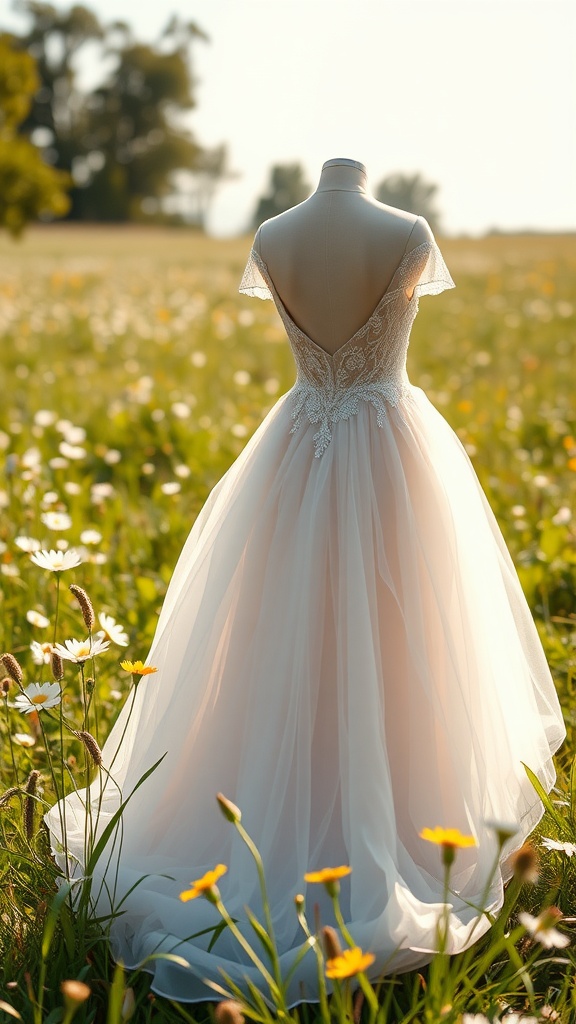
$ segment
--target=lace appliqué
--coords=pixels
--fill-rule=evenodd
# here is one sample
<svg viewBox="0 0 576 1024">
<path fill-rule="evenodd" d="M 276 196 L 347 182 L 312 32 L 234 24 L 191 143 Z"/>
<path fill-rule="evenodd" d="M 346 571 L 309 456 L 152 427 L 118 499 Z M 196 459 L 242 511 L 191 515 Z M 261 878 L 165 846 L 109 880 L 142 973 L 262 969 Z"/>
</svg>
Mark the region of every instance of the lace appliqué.
<svg viewBox="0 0 576 1024">
<path fill-rule="evenodd" d="M 359 413 L 360 402 L 368 402 L 375 410 L 378 427 L 383 427 L 389 406 L 396 406 L 411 395 L 411 387 L 406 371 L 406 357 L 411 327 L 418 309 L 418 299 L 421 294 L 436 293 L 455 286 L 435 242 L 426 241 L 404 256 L 388 288 L 368 321 L 332 355 L 307 336 L 290 317 L 272 282 L 266 265 L 256 250 L 252 248 L 239 290 L 254 297 L 273 299 L 286 329 L 297 367 L 297 380 L 289 393 L 292 403 L 293 433 L 298 430 L 304 417 L 319 428 L 313 436 L 315 458 L 323 455 L 332 440 L 331 425 Z M 414 285 L 412 298 L 408 299 L 405 288 Z"/>
<path fill-rule="evenodd" d="M 320 457 L 326 450 L 332 439 L 331 425 L 341 420 L 345 420 L 358 413 L 360 402 L 366 401 L 376 409 L 378 427 L 384 425 L 388 405 L 396 406 L 402 398 L 407 397 L 410 391 L 409 381 L 398 377 L 373 373 L 372 358 L 359 346 L 348 348 L 335 366 L 330 356 L 321 352 L 313 353 L 306 349 L 298 363 L 298 378 L 291 392 L 293 425 L 290 433 L 295 433 L 305 416 L 311 424 L 320 424 L 319 430 L 313 435 L 315 457 Z"/>
</svg>

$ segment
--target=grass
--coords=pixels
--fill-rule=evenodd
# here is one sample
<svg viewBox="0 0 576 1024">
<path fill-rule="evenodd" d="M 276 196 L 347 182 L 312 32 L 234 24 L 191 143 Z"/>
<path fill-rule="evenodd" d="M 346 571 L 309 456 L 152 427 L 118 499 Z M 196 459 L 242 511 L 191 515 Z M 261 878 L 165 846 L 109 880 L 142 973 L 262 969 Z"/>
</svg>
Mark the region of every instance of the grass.
<svg viewBox="0 0 576 1024">
<path fill-rule="evenodd" d="M 268 409 L 294 382 L 293 360 L 273 304 L 238 296 L 237 289 L 251 239 L 220 242 L 182 231 L 57 227 L 32 229 L 21 244 L 0 240 L 0 362 L 3 386 L 0 407 L 0 647 L 17 655 L 28 680 L 51 679 L 49 665 L 34 666 L 30 643 L 52 641 L 56 610 L 55 577 L 33 566 L 15 538 L 36 538 L 47 548 L 62 540 L 83 550 L 84 564 L 62 577 L 87 589 L 97 610 L 114 616 L 129 633 L 128 657 L 144 658 L 176 557 L 207 494 L 242 449 Z M 540 634 L 565 713 L 568 739 L 558 758 L 558 790 L 538 832 L 575 842 L 573 811 L 576 780 L 570 778 L 576 716 L 574 640 L 576 636 L 576 412 L 576 247 L 572 236 L 495 236 L 479 240 L 446 240 L 441 246 L 458 288 L 438 298 L 424 299 L 412 333 L 408 365 L 411 380 L 422 387 L 465 444 L 511 551 Z M 55 876 L 40 823 L 40 810 L 53 802 L 53 787 L 43 738 L 35 722 L 12 707 L 13 690 L 0 712 L 2 792 L 40 772 L 38 793 L 28 799 L 28 820 L 22 817 L 23 796 L 16 794 L 0 811 L 0 936 L 3 976 L 0 997 L 33 1023 L 63 1020 L 62 979 L 86 980 L 92 996 L 77 1009 L 77 1021 L 121 1021 L 126 989 L 134 989 L 137 1021 L 208 1020 L 209 1007 L 182 1008 L 149 994 L 147 976 L 126 977 L 111 964 L 104 944 L 88 921 L 75 921 L 65 903 L 54 912 Z M 473 995 L 459 982 L 450 993 L 455 1002 L 441 1019 L 457 1020 L 463 1009 L 494 1013 L 508 1004 L 534 1014 L 552 1004 L 562 1022 L 576 1019 L 570 988 L 576 971 L 571 950 L 534 957 L 534 944 L 522 933 L 514 946 L 523 968 L 516 979 L 488 961 Z M 576 857 L 541 850 L 540 883 L 523 887 L 513 914 L 554 901 L 568 918 L 576 913 Z M 430 971 L 397 978 L 382 1021 L 434 1020 Z M 129 679 L 112 656 L 95 683 L 99 741 L 105 737 L 128 691 Z M 82 634 L 77 603 L 62 585 L 58 611 L 58 639 Z M 82 774 L 85 748 L 75 736 L 65 741 L 66 773 Z M 41 518 L 56 510 L 70 515 L 70 528 L 53 532 Z M 69 696 L 65 711 L 78 722 L 82 703 Z M 30 611 L 47 618 L 49 627 L 32 624 Z M 314 1020 L 315 1009 L 300 1009 L 300 1020 Z M 43 962 L 47 991 L 39 999 Z M 497 954 L 512 964 L 512 952 Z"/>
</svg>

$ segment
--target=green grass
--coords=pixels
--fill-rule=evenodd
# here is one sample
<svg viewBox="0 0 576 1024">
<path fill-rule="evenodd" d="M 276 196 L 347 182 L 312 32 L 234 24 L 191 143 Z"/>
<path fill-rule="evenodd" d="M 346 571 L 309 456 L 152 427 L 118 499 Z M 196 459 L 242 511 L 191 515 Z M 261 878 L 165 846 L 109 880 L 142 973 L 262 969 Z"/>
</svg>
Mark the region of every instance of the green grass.
<svg viewBox="0 0 576 1024">
<path fill-rule="evenodd" d="M 145 658 L 174 562 L 209 491 L 239 453 L 267 410 L 294 382 L 293 360 L 274 305 L 237 295 L 237 288 L 251 240 L 215 241 L 182 231 L 54 227 L 32 229 L 21 244 L 0 240 L 0 454 L 0 647 L 17 655 L 28 681 L 50 679 L 49 666 L 34 666 L 29 643 L 51 641 L 55 612 L 54 576 L 35 567 L 14 540 L 30 536 L 53 548 L 59 538 L 78 548 L 84 530 L 97 530 L 102 540 L 86 547 L 84 564 L 63 576 L 57 639 L 86 634 L 67 584 L 74 581 L 88 590 L 96 609 L 113 615 L 129 632 L 128 658 Z M 410 379 L 423 388 L 465 444 L 510 548 L 551 666 L 566 718 L 568 739 L 558 758 L 558 791 L 568 792 L 575 726 L 576 531 L 576 247 L 571 236 L 497 236 L 480 240 L 446 240 L 441 246 L 458 288 L 438 298 L 424 298 L 413 330 L 408 362 Z M 94 929 L 62 910 L 47 958 L 47 988 L 41 1017 L 38 1013 L 38 984 L 43 928 L 56 888 L 37 808 L 33 838 L 26 838 L 18 795 L 0 811 L 0 949 L 3 965 L 0 997 L 16 1007 L 25 1021 L 60 1020 L 62 978 L 85 978 L 93 991 L 76 1020 L 120 1020 L 111 994 L 130 982 L 137 994 L 137 1020 L 172 1021 L 191 1013 L 149 996 L 147 978 L 113 980 L 113 967 Z M 53 793 L 43 741 L 28 718 L 6 705 L 1 712 L 0 791 L 14 785 L 13 753 L 18 785 L 39 768 L 43 806 L 52 803 Z M 563 987 L 576 970 L 542 955 L 509 993 L 515 1008 L 555 1004 L 564 1022 L 576 1014 Z M 519 906 L 534 910 L 547 900 L 576 915 L 576 870 L 567 856 L 541 851 L 541 883 L 522 889 Z M 109 652 L 96 684 L 99 741 L 104 739 L 128 691 L 129 679 Z M 435 1018 L 406 1016 L 422 984 L 416 973 L 399 979 L 387 1021 Z M 540 827 L 541 834 L 576 838 L 569 810 L 557 803 L 566 831 L 547 814 Z M 72 527 L 58 534 L 41 523 L 46 510 L 67 511 Z M 71 773 L 82 772 L 83 746 L 74 738 L 64 744 Z M 490 970 L 469 1006 L 477 1012 L 489 1010 Z M 47 616 L 51 626 L 41 629 L 26 620 L 30 609 Z M 7 742 L 15 733 L 30 733 L 34 746 Z M 78 721 L 80 702 L 69 696 L 65 710 Z M 533 960 L 533 947 L 523 939 L 517 955 Z M 209 1010 L 196 1007 L 193 1019 L 205 1020 Z M 462 993 L 457 1004 L 449 1023 L 466 1004 Z"/>
</svg>

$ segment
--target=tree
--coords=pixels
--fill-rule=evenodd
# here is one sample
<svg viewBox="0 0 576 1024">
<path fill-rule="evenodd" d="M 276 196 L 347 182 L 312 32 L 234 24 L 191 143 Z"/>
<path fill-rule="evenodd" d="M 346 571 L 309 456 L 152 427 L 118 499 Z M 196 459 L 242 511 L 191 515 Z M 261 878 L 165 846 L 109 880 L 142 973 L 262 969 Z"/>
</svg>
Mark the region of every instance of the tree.
<svg viewBox="0 0 576 1024">
<path fill-rule="evenodd" d="M 13 37 L 15 44 L 35 59 L 41 81 L 21 130 L 40 146 L 46 160 L 58 168 L 72 172 L 74 160 L 83 149 L 84 119 L 84 98 L 76 86 L 75 60 L 87 42 L 104 40 L 104 30 L 96 16 L 86 7 L 77 4 L 67 11 L 58 10 L 50 4 L 33 0 L 19 0 L 15 8 L 32 20 L 29 30 L 21 35 Z"/>
<path fill-rule="evenodd" d="M 27 116 L 40 81 L 33 57 L 14 48 L 11 36 L 3 33 L 0 37 L 0 226 L 4 227 L 15 237 L 19 236 L 28 222 L 39 217 L 51 218 L 63 216 L 69 208 L 69 200 L 65 190 L 71 183 L 69 176 L 45 164 L 35 146 L 26 138 L 17 134 L 20 126 Z"/>
<path fill-rule="evenodd" d="M 116 50 L 118 64 L 106 83 L 89 96 L 85 145 L 90 154 L 100 154 L 101 166 L 91 173 L 88 159 L 81 166 L 88 179 L 84 185 L 81 206 L 84 216 L 91 219 L 124 220 L 139 216 L 146 199 L 163 197 L 171 191 L 171 176 L 175 170 L 193 168 L 202 151 L 189 132 L 177 124 L 177 114 L 194 106 L 189 70 L 179 49 L 163 54 L 150 45 L 129 43 Z"/>
<path fill-rule="evenodd" d="M 436 184 L 427 183 L 419 173 L 410 176 L 400 173 L 395 173 L 382 180 L 375 191 L 375 196 L 380 202 L 424 217 L 428 222 L 433 232 L 437 232 L 439 228 L 439 215 L 434 202 L 438 188 Z"/>
<path fill-rule="evenodd" d="M 78 4 L 65 11 L 38 0 L 18 0 L 17 8 L 32 21 L 27 31 L 15 39 L 18 46 L 36 57 L 42 82 L 22 129 L 30 133 L 48 162 L 73 174 L 71 218 L 118 221 L 146 218 L 153 210 L 155 217 L 174 187 L 177 171 L 209 170 L 212 192 L 225 173 L 222 154 L 218 169 L 218 151 L 205 151 L 182 122 L 182 116 L 195 106 L 195 83 L 190 64 L 190 46 L 196 39 L 208 40 L 196 23 L 171 16 L 156 43 L 144 44 L 136 40 L 129 25 L 120 20 L 104 26 L 88 8 Z M 95 90 L 86 95 L 78 89 L 76 67 L 81 49 L 90 42 L 100 44 L 103 56 L 114 61 L 113 69 Z M 203 195 L 203 210 L 209 199 Z"/>
<path fill-rule="evenodd" d="M 274 165 L 271 170 L 269 187 L 267 193 L 259 199 L 252 221 L 253 230 L 258 228 L 262 222 L 287 210 L 304 201 L 311 194 L 311 186 L 305 181 L 303 167 L 298 163 L 292 164 Z"/>
</svg>

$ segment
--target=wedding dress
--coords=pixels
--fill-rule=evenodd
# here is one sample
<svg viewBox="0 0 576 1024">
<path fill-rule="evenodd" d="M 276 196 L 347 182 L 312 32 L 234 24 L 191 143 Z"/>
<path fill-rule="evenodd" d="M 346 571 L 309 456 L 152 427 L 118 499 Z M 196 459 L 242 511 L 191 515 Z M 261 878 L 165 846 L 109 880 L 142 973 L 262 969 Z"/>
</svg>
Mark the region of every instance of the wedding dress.
<svg viewBox="0 0 576 1024">
<path fill-rule="evenodd" d="M 304 873 L 329 866 L 351 865 L 340 891 L 343 915 L 357 944 L 377 957 L 368 975 L 420 966 L 432 957 L 444 891 L 440 850 L 418 836 L 424 827 L 453 827 L 474 835 L 478 846 L 458 851 L 451 877 L 449 951 L 458 952 L 477 940 L 489 924 L 473 907 L 481 902 L 497 849 L 491 820 L 517 823 L 483 905 L 499 910 L 510 858 L 544 811 L 522 765 L 528 764 L 548 792 L 556 779 L 551 756 L 565 737 L 562 715 L 546 659 L 508 550 L 464 447 L 443 417 L 406 374 L 406 352 L 420 297 L 455 287 L 437 243 L 430 239 L 405 255 L 368 321 L 332 355 L 307 336 L 288 313 L 260 254 L 252 247 L 239 291 L 276 303 L 298 367 L 296 383 L 275 405 L 206 500 L 175 567 L 147 662 L 159 670 L 139 684 L 130 718 L 128 700 L 104 747 L 104 766 L 112 765 L 113 784 L 102 778 L 92 786 L 92 810 L 100 803 L 99 831 L 146 770 L 165 753 L 163 761 L 131 798 L 123 814 L 122 841 L 100 858 L 94 873 L 95 914 L 123 902 L 110 930 L 113 955 L 132 967 L 156 951 L 184 956 L 189 968 L 161 959 L 149 964 L 155 991 L 185 1002 L 216 998 L 203 979 L 219 981 L 221 967 L 241 986 L 245 975 L 265 990 L 262 980 L 229 930 L 187 938 L 220 922 L 216 908 L 203 897 L 184 904 L 178 894 L 219 862 L 229 868 L 218 884 L 225 904 L 243 932 L 254 940 L 243 906 L 261 914 L 258 880 L 251 856 L 214 799 L 219 790 L 241 807 L 243 823 L 263 854 L 272 918 L 285 974 L 304 938 L 293 907 L 295 894 L 304 893 L 310 921 L 317 901 L 323 924 L 335 922 L 324 887 L 303 882 Z M 63 865 L 61 811 L 65 814 L 70 867 L 80 876 L 84 866 L 85 800 L 80 792 L 46 815 L 56 856 Z M 316 959 L 309 950 L 289 984 L 290 1004 L 317 998 Z M 411 299 L 405 286 L 422 269 Z"/>
</svg>

